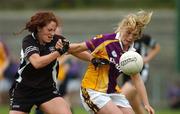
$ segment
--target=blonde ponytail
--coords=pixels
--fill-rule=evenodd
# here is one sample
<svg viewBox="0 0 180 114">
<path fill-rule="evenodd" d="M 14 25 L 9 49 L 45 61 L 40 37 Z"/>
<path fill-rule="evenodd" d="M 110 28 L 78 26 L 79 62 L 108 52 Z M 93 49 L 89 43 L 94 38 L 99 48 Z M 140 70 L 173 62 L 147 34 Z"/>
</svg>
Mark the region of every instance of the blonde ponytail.
<svg viewBox="0 0 180 114">
<path fill-rule="evenodd" d="M 125 28 L 134 29 L 132 30 L 142 31 L 142 30 L 150 21 L 152 16 L 152 12 L 147 12 L 143 10 L 140 11 L 134 14 L 130 14 L 128 15 L 119 23 L 117 28 L 115 32 L 116 32 L 116 33 L 121 31 L 121 29 Z"/>
</svg>

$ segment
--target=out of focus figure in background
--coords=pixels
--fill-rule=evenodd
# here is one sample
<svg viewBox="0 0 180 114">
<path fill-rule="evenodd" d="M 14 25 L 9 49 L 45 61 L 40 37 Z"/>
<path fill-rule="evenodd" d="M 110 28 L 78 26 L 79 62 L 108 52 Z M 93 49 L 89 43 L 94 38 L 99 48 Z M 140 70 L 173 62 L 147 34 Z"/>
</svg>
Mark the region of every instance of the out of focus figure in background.
<svg viewBox="0 0 180 114">
<path fill-rule="evenodd" d="M 174 80 L 174 84 L 173 82 L 169 87 L 167 93 L 168 91 L 168 101 L 170 108 L 175 109 L 180 109 L 180 80 L 179 79 L 175 81 Z"/>
<path fill-rule="evenodd" d="M 58 58 L 59 64 L 58 80 L 57 86 L 62 96 L 65 96 L 67 92 L 66 87 L 67 89 L 67 81 L 68 83 L 67 72 L 69 71 L 70 67 L 69 63 L 67 62 L 69 58 L 69 55 L 65 55 L 67 56 L 63 56 Z"/>
<path fill-rule="evenodd" d="M 62 62 L 62 59 L 66 59 L 66 62 L 65 60 L 61 69 L 60 67 L 59 73 L 59 77 L 63 77 L 61 78 L 57 78 L 60 80 L 59 87 L 59 88 L 61 95 L 67 97 L 65 96 L 73 91 L 77 91 L 79 90 L 81 77 L 80 75 L 82 70 L 81 71 L 82 65 L 82 63 L 76 58 L 70 55 L 65 56 L 67 57 L 61 58 L 60 58 Z"/>
<path fill-rule="evenodd" d="M 134 46 L 137 52 L 141 55 L 142 55 L 144 61 L 144 65 L 142 70 L 141 73 L 141 77 L 145 84 L 146 84 L 147 81 L 149 76 L 149 62 L 158 54 L 160 50 L 160 46 L 155 40 L 151 38 L 151 36 L 147 34 L 143 34 L 140 39 L 139 39 L 134 42 Z M 122 94 L 124 94 L 126 96 L 130 103 L 132 107 L 136 114 L 145 114 L 145 111 L 142 105 L 142 103 L 140 99 L 140 97 L 137 93 L 135 88 L 130 79 L 130 76 L 128 76 L 124 74 L 123 77 L 123 81 Z"/>
<path fill-rule="evenodd" d="M 59 81 L 58 85 L 59 91 L 64 98 L 69 104 L 71 106 L 71 110 L 73 114 L 73 106 L 72 106 L 76 101 L 74 100 L 78 99 L 74 97 L 78 96 L 79 97 L 80 84 L 81 80 L 81 73 L 83 69 L 81 68 L 83 67 L 81 62 L 76 58 L 70 55 L 66 55 L 59 58 L 60 59 L 59 64 L 60 64 L 59 71 L 58 79 Z"/>
<path fill-rule="evenodd" d="M 9 82 L 5 77 L 4 73 L 7 68 L 9 64 L 9 56 L 6 45 L 5 44 L 2 40 L 1 38 L 0 41 L 0 104 L 4 103 L 8 100 L 5 100 L 8 98 L 4 96 L 7 96 L 7 93 L 10 87 L 10 83 Z"/>
<path fill-rule="evenodd" d="M 8 92 L 14 80 L 14 77 L 16 73 L 16 71 L 18 68 L 18 61 L 15 56 L 10 55 L 10 53 L 7 45 L 1 38 L 0 41 L 0 104 L 7 104 L 9 102 L 8 97 Z"/>
<path fill-rule="evenodd" d="M 10 59 L 9 64 L 4 73 L 5 79 L 6 79 L 10 82 L 11 86 L 14 81 L 16 72 L 19 66 L 19 61 L 16 57 L 10 56 Z"/>
</svg>

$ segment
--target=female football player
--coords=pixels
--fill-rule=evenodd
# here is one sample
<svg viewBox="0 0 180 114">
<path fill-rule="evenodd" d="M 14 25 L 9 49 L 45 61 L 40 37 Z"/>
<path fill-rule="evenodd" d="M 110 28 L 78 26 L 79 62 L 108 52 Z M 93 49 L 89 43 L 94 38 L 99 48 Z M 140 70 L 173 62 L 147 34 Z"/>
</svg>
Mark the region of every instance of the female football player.
<svg viewBox="0 0 180 114">
<path fill-rule="evenodd" d="M 43 111 L 48 114 L 71 114 L 70 108 L 63 98 L 60 95 L 56 87 L 55 81 L 57 75 L 58 65 L 57 58 L 66 52 L 68 48 L 68 44 L 63 46 L 59 42 L 63 41 L 61 36 L 54 35 L 56 29 L 58 25 L 57 17 L 51 12 L 39 12 L 34 15 L 31 18 L 27 23 L 24 30 L 27 30 L 31 33 L 24 37 L 22 44 L 21 57 L 21 63 L 19 68 L 17 72 L 15 81 L 10 90 L 10 110 L 9 114 L 28 114 L 33 106 L 34 104 Z"/>
<path fill-rule="evenodd" d="M 79 43 L 74 43 L 70 44 L 70 49 L 67 51 L 70 53 L 75 53 L 90 50 L 93 57 L 94 57 L 89 65 L 82 81 L 81 87 L 81 91 L 80 96 L 85 109 L 90 112 L 97 114 L 133 114 L 134 112 L 125 96 L 121 94 L 121 90 L 117 84 L 117 77 L 122 73 L 121 69 L 119 65 L 119 59 L 123 53 L 129 50 L 135 50 L 133 47 L 134 41 L 138 39 L 141 35 L 143 28 L 150 22 L 152 14 L 151 12 L 145 12 L 143 10 L 137 13 L 127 15 L 119 24 L 117 30 L 114 32 L 116 33 L 98 35 L 90 40 L 85 42 Z M 149 114 L 154 114 L 154 109 L 150 106 L 144 84 L 141 78 L 140 79 L 140 74 L 136 74 L 130 77 L 134 84 L 142 99 L 145 108 Z"/>
</svg>

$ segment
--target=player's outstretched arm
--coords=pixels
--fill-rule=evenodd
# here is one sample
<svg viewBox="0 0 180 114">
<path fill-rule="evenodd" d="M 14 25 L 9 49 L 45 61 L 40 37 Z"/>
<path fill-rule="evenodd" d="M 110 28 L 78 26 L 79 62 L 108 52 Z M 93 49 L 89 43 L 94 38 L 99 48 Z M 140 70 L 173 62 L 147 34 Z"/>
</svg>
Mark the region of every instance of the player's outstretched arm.
<svg viewBox="0 0 180 114">
<path fill-rule="evenodd" d="M 154 58 L 155 58 L 155 56 L 159 53 L 160 49 L 160 45 L 158 43 L 154 46 L 156 47 L 151 48 L 147 55 L 147 56 L 144 57 L 144 63 L 148 63 L 149 62 Z"/>
<path fill-rule="evenodd" d="M 141 74 L 137 74 L 133 76 L 131 76 L 131 78 L 132 80 L 137 90 L 137 91 L 141 97 L 142 100 L 145 108 L 148 112 L 150 114 L 155 114 L 154 110 L 150 105 L 149 103 L 147 94 L 146 89 L 144 85 L 144 83 L 141 78 L 140 75 Z"/>
<path fill-rule="evenodd" d="M 76 53 L 72 53 L 72 55 L 80 59 L 85 61 L 90 62 L 93 57 L 88 51 L 82 51 L 84 52 Z"/>
<path fill-rule="evenodd" d="M 70 43 L 68 53 L 72 53 L 71 54 L 75 53 L 79 53 L 85 51 L 89 50 L 88 49 L 88 47 L 87 47 L 85 42 L 80 42 L 82 43 Z"/>
<path fill-rule="evenodd" d="M 80 59 L 85 61 L 89 61 L 90 62 L 93 57 L 87 50 L 88 50 L 88 47 L 87 47 L 85 42 L 80 42 L 82 43 L 70 43 L 68 53 L 69 53 Z"/>
</svg>

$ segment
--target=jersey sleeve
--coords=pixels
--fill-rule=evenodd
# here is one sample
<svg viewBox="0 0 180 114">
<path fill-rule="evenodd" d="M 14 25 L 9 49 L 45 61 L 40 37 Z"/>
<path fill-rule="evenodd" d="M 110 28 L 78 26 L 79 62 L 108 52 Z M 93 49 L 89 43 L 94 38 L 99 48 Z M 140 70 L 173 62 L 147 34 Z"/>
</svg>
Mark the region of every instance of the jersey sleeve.
<svg viewBox="0 0 180 114">
<path fill-rule="evenodd" d="M 22 46 L 24 54 L 24 57 L 29 58 L 32 54 L 37 53 L 39 53 L 39 47 L 37 45 L 36 41 L 32 39 L 33 40 L 29 39 L 25 39 L 27 40 L 23 40 Z"/>
<path fill-rule="evenodd" d="M 95 50 L 97 46 L 98 47 L 103 41 L 104 43 L 104 40 L 103 35 L 98 35 L 96 36 L 91 39 L 87 41 L 86 40 L 86 45 L 91 52 Z"/>
</svg>

